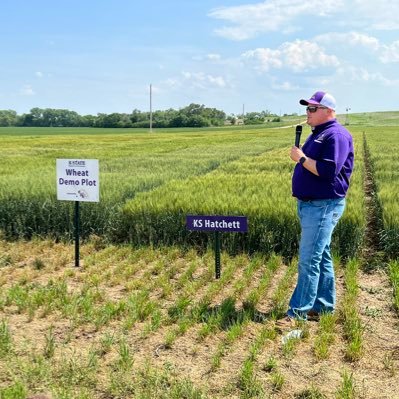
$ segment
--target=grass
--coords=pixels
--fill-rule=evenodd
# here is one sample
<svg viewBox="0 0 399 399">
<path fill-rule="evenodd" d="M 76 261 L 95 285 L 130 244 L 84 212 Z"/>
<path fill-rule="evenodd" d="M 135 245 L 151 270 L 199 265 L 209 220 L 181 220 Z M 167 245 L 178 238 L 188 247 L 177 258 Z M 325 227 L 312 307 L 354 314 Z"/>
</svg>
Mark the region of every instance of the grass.
<svg viewBox="0 0 399 399">
<path fill-rule="evenodd" d="M 351 113 L 347 115 L 339 115 L 338 118 L 341 123 L 346 125 L 350 130 L 355 126 L 369 127 L 376 126 L 397 126 L 399 123 L 399 111 L 387 111 L 385 112 L 378 112 L 356 113 Z"/>
<path fill-rule="evenodd" d="M 0 323 L 0 357 L 3 357 L 7 355 L 11 352 L 12 346 L 12 339 L 10 331 L 7 322 L 3 319 Z"/>
<path fill-rule="evenodd" d="M 393 306 L 397 313 L 399 314 L 399 262 L 397 261 L 392 261 L 389 265 L 389 275 L 393 290 L 393 294 L 392 296 L 393 302 Z"/>
<path fill-rule="evenodd" d="M 49 359 L 53 357 L 55 352 L 56 345 L 54 333 L 54 327 L 50 326 L 49 330 L 45 338 L 45 345 L 43 351 L 43 356 L 47 359 Z"/>
<path fill-rule="evenodd" d="M 342 381 L 340 386 L 336 393 L 336 399 L 355 399 L 356 397 L 356 392 L 355 385 L 352 372 L 351 374 L 345 369 L 342 373 Z"/>
<path fill-rule="evenodd" d="M 359 268 L 359 261 L 353 260 L 348 262 L 345 268 L 345 286 L 346 288 L 343 300 L 342 311 L 343 325 L 344 335 L 347 341 L 347 345 L 345 355 L 349 361 L 358 361 L 363 353 L 364 342 L 363 341 L 364 326 L 361 320 L 357 306 L 357 298 L 359 289 L 357 280 L 357 276 Z"/>
<path fill-rule="evenodd" d="M 334 343 L 335 339 L 335 329 L 337 318 L 335 314 L 330 313 L 326 313 L 321 315 L 316 339 L 315 340 L 314 351 L 316 358 L 321 359 L 325 359 L 329 357 L 330 347 Z"/>
<path fill-rule="evenodd" d="M 283 375 L 278 371 L 274 371 L 273 373 L 272 371 L 270 378 L 273 391 L 277 392 L 281 390 L 285 381 L 285 379 Z"/>
<path fill-rule="evenodd" d="M 255 366 L 253 362 L 249 359 L 247 359 L 242 366 L 238 380 L 237 385 L 240 390 L 240 398 L 246 399 L 251 398 L 257 397 L 263 394 L 264 390 L 261 383 L 257 378 L 255 372 Z"/>
<path fill-rule="evenodd" d="M 25 399 L 26 397 L 27 392 L 25 387 L 24 384 L 19 381 L 17 381 L 12 384 L 6 388 L 0 389 L 0 398 L 3 399 Z"/>
<path fill-rule="evenodd" d="M 295 260 L 288 266 L 283 277 L 279 282 L 275 291 L 271 299 L 272 305 L 272 309 L 271 311 L 273 319 L 277 319 L 283 316 L 287 308 L 288 304 L 288 296 L 287 294 L 290 287 L 292 286 L 293 280 L 296 274 L 297 266 L 297 261 Z"/>
<path fill-rule="evenodd" d="M 399 254 L 399 246 L 398 242 L 399 230 L 399 208 L 396 194 L 398 191 L 398 161 L 394 154 L 398 151 L 399 147 L 397 136 L 397 128 L 393 127 L 383 127 L 383 139 L 381 139 L 381 128 L 365 128 L 365 133 L 370 153 L 370 161 L 373 167 L 374 175 L 376 201 L 377 205 L 381 208 L 382 218 L 381 222 L 383 225 L 379 232 L 379 236 L 384 256 L 393 260 L 398 258 Z"/>
<path fill-rule="evenodd" d="M 313 386 L 311 386 L 311 388 L 306 389 L 295 395 L 295 399 L 326 399 L 326 396 L 323 394 L 321 392 L 317 387 Z"/>
<path fill-rule="evenodd" d="M 267 372 L 270 372 L 276 369 L 277 367 L 277 361 L 274 356 L 270 356 L 267 360 L 264 366 L 263 365 L 263 370 Z"/>
</svg>

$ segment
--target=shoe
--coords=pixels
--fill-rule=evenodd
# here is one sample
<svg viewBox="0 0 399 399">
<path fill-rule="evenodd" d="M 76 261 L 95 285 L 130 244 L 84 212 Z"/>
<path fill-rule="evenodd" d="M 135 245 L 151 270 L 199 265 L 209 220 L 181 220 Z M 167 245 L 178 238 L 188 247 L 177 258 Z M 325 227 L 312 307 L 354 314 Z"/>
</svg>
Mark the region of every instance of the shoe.
<svg viewBox="0 0 399 399">
<path fill-rule="evenodd" d="M 307 320 L 310 321 L 320 321 L 320 315 L 317 311 L 311 310 L 307 313 Z"/>
<path fill-rule="evenodd" d="M 287 314 L 284 318 L 277 320 L 276 325 L 275 323 L 276 328 L 280 331 L 284 331 L 295 328 L 296 327 L 296 323 L 295 319 L 290 317 Z"/>
</svg>

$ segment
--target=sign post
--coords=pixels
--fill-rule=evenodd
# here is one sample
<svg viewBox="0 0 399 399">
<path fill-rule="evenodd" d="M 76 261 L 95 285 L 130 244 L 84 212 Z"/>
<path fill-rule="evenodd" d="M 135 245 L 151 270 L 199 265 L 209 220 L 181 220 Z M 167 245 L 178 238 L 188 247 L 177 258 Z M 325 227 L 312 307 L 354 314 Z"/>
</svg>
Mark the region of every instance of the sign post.
<svg viewBox="0 0 399 399">
<path fill-rule="evenodd" d="M 243 216 L 206 216 L 200 215 L 194 216 L 189 214 L 186 218 L 186 226 L 188 230 L 199 231 L 214 231 L 214 237 L 215 241 L 214 245 L 215 255 L 215 278 L 219 280 L 221 273 L 220 250 L 221 249 L 220 240 L 220 232 L 239 232 L 243 233 L 248 231 L 248 226 L 247 217 Z"/>
<path fill-rule="evenodd" d="M 220 250 L 220 233 L 219 231 L 215 231 L 215 278 L 218 279 L 220 278 L 221 272 Z"/>
<path fill-rule="evenodd" d="M 79 237 L 80 233 L 79 228 L 79 201 L 75 201 L 75 212 L 74 216 L 75 236 L 75 267 L 79 267 L 79 257 L 80 259 L 79 252 L 80 254 L 79 247 Z"/>
<path fill-rule="evenodd" d="M 75 243 L 75 267 L 79 267 L 79 238 L 80 232 L 79 219 L 79 202 L 99 202 L 99 160 L 91 159 L 84 160 L 80 159 L 56 159 L 57 183 L 57 200 L 75 201 L 74 213 Z"/>
</svg>

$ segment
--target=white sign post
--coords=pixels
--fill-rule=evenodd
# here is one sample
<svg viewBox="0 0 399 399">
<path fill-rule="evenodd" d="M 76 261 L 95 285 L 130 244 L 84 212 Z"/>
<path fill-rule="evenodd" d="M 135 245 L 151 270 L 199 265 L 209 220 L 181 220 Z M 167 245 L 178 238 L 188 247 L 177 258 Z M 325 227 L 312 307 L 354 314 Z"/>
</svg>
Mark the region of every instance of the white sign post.
<svg viewBox="0 0 399 399">
<path fill-rule="evenodd" d="M 57 183 L 57 200 L 75 201 L 75 213 L 74 217 L 75 233 L 75 266 L 79 268 L 79 202 L 99 202 L 99 160 L 91 159 L 84 160 L 80 159 L 56 159 Z"/>
<path fill-rule="evenodd" d="M 79 201 L 84 202 L 99 202 L 99 162 L 95 159 L 80 160 L 74 159 L 57 159 L 57 199 L 60 200 Z"/>
</svg>

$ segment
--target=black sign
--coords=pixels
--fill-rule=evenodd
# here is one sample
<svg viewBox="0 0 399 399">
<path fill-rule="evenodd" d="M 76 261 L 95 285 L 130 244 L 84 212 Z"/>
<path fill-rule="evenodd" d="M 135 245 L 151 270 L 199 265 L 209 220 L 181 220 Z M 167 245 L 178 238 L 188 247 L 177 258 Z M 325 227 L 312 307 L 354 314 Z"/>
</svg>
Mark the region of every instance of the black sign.
<svg viewBox="0 0 399 399">
<path fill-rule="evenodd" d="M 194 216 L 189 214 L 186 218 L 186 226 L 188 230 L 201 231 L 212 231 L 235 232 L 247 232 L 248 228 L 247 217 L 241 216 L 206 216 L 200 215 Z"/>
</svg>

